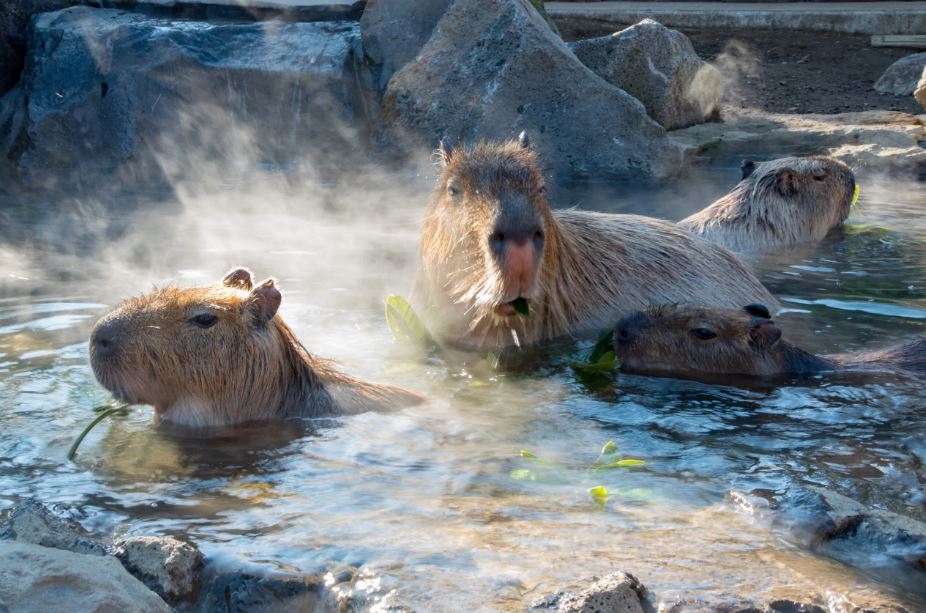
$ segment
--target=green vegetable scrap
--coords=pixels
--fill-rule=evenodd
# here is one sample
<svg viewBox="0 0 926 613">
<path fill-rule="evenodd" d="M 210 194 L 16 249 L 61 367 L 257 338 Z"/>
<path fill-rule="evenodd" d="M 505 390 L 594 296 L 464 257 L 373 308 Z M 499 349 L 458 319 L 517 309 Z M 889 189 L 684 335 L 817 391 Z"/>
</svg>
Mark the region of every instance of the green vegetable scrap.
<svg viewBox="0 0 926 613">
<path fill-rule="evenodd" d="M 113 416 L 118 416 L 123 417 L 128 415 L 129 411 L 129 405 L 124 403 L 110 403 L 93 408 L 98 414 L 78 436 L 75 440 L 68 452 L 67 457 L 68 460 L 73 460 L 76 454 L 78 448 L 87 435 L 95 426 L 108 417 Z"/>
<path fill-rule="evenodd" d="M 412 343 L 424 347 L 430 347 L 436 345 L 421 320 L 407 300 L 398 295 L 391 295 L 386 298 L 385 305 L 385 314 L 388 326 L 396 341 Z"/>
<path fill-rule="evenodd" d="M 578 371 L 588 373 L 601 373 L 613 371 L 620 366 L 620 362 L 617 358 L 613 350 L 613 329 L 602 333 L 592 350 L 586 362 L 575 362 L 571 364 L 572 368 Z"/>
<path fill-rule="evenodd" d="M 608 497 L 608 490 L 603 486 L 596 486 L 588 488 L 587 492 L 591 497 L 593 502 L 601 508 L 605 508 Z"/>
</svg>

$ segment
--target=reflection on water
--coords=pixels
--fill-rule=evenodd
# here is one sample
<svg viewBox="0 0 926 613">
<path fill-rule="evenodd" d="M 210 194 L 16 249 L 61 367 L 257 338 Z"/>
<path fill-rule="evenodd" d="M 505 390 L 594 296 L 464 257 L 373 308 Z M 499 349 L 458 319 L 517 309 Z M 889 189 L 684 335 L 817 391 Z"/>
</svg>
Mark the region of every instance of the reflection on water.
<svg viewBox="0 0 926 613">
<path fill-rule="evenodd" d="M 500 372 L 464 371 L 436 360 L 410 362 L 395 352 L 381 316 L 381 298 L 391 292 L 407 293 L 415 248 L 415 221 L 424 199 L 420 183 L 354 213 L 376 221 L 360 224 L 329 202 L 267 193 L 224 193 L 221 217 L 199 197 L 183 203 L 186 213 L 169 233 L 138 232 L 99 246 L 101 266 L 65 273 L 17 251 L 28 270 L 6 271 L 0 308 L 0 507 L 26 495 L 82 507 L 87 527 L 109 532 L 187 534 L 223 564 L 312 572 L 336 563 L 365 567 L 398 588 L 399 601 L 424 610 L 519 610 L 535 598 L 584 578 L 620 569 L 636 573 L 662 599 L 819 598 L 867 603 L 902 601 L 915 610 L 926 606 L 926 582 L 908 558 L 917 548 L 866 530 L 828 545 L 799 529 L 820 515 L 816 491 L 833 492 L 871 509 L 926 523 L 926 417 L 920 385 L 902 381 L 821 379 L 774 386 L 729 387 L 624 375 L 612 381 L 583 381 L 565 367 L 569 355 Z M 205 432 L 178 431 L 151 425 L 151 409 L 142 406 L 90 433 L 73 464 L 64 460 L 69 444 L 108 395 L 93 381 L 84 344 L 93 320 L 121 297 L 172 279 L 183 284 L 209 281 L 237 263 L 277 276 L 285 293 L 282 313 L 313 351 L 342 360 L 356 374 L 401 384 L 432 395 L 433 401 L 406 411 Z M 866 226 L 837 232 L 821 246 L 764 257 L 754 263 L 788 308 L 778 319 L 790 341 L 826 353 L 887 344 L 926 331 L 926 223 L 921 216 L 922 185 L 899 186 L 889 199 L 865 198 L 864 182 L 862 207 L 849 221 Z M 698 179 L 697 201 L 671 206 L 693 184 L 670 186 L 657 194 L 600 188 L 556 194 L 562 204 L 682 217 L 730 184 L 730 173 Z M 588 472 L 588 466 L 610 439 L 626 457 L 646 459 L 645 467 Z M 518 454 L 523 448 L 551 464 L 534 479 L 514 479 L 511 472 L 529 466 Z M 585 490 L 603 484 L 611 492 L 604 510 L 592 503 Z M 576 355 L 591 344 L 584 341 L 559 348 Z"/>
</svg>

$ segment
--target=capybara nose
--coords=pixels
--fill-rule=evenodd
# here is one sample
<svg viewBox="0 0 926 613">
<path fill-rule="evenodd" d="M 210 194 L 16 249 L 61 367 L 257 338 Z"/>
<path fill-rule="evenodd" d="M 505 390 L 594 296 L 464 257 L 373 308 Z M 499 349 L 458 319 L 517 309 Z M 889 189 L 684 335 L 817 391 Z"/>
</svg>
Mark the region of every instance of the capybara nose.
<svg viewBox="0 0 926 613">
<path fill-rule="evenodd" d="M 619 321 L 615 329 L 614 337 L 615 343 L 628 343 L 632 341 L 639 329 L 645 322 L 647 318 L 645 313 L 639 311 L 625 317 Z"/>
<path fill-rule="evenodd" d="M 504 280 L 507 292 L 517 297 L 528 291 L 533 283 L 538 261 L 538 254 L 542 253 L 544 238 L 542 230 L 538 227 L 505 231 L 497 229 L 489 238 L 489 243 L 493 252 L 502 263 Z"/>
<path fill-rule="evenodd" d="M 116 349 L 118 337 L 122 327 L 121 322 L 117 319 L 105 319 L 98 322 L 91 334 L 90 344 L 93 349 L 102 355 L 110 354 Z"/>
</svg>

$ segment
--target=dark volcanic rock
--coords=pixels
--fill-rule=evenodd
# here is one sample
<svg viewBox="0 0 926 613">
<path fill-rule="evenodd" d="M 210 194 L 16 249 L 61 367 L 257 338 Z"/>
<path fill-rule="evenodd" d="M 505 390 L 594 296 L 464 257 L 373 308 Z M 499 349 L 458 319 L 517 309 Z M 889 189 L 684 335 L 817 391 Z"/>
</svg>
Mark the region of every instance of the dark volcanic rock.
<svg viewBox="0 0 926 613">
<path fill-rule="evenodd" d="M 285 23 L 211 23 L 157 18 L 121 11 L 77 7 L 35 17 L 30 26 L 29 51 L 21 82 L 0 101 L 0 149 L 26 185 L 47 186 L 53 177 L 66 186 L 91 187 L 115 179 L 131 183 L 166 182 L 185 174 L 202 172 L 203 162 L 214 162 L 217 167 L 267 165 L 292 168 L 313 154 L 312 164 L 339 164 L 366 149 L 354 128 L 367 125 L 368 111 L 358 24 L 346 22 Z"/>
<path fill-rule="evenodd" d="M 384 140 L 395 142 L 410 134 L 416 144 L 434 147 L 442 136 L 454 142 L 509 138 L 526 129 L 545 164 L 561 177 L 603 179 L 666 176 L 676 169 L 680 160 L 679 150 L 669 141 L 663 129 L 648 116 L 642 104 L 627 93 L 601 79 L 581 63 L 526 0 L 472 0 L 454 3 L 440 20 L 428 42 L 415 59 L 391 77 L 384 99 Z"/>
</svg>

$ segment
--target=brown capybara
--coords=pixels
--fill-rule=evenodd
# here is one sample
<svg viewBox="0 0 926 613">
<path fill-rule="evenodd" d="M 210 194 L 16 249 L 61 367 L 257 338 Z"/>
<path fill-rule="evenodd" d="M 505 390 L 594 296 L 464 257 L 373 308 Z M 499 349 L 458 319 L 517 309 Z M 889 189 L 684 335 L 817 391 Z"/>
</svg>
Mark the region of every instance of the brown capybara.
<svg viewBox="0 0 926 613">
<path fill-rule="evenodd" d="M 708 241 L 739 253 L 752 253 L 800 244 L 819 242 L 832 229 L 842 224 L 848 216 L 856 195 L 855 177 L 851 169 L 840 161 L 826 157 L 788 157 L 760 163 L 746 161 L 742 166 L 742 179 L 733 190 L 704 209 L 679 222 L 680 226 Z"/>
<path fill-rule="evenodd" d="M 367 383 L 339 372 L 330 361 L 311 355 L 277 313 L 282 297 L 271 278 L 254 287 L 249 270 L 236 269 L 228 273 L 220 283 L 205 287 L 185 288 L 167 287 L 126 301 L 96 322 L 89 343 L 92 367 L 99 382 L 121 400 L 133 404 L 151 404 L 161 420 L 187 426 L 217 426 L 262 420 L 277 420 L 298 416 L 336 415 L 407 406 L 423 400 L 417 394 L 396 387 Z"/>
<path fill-rule="evenodd" d="M 437 339 L 472 349 L 489 349 L 512 345 L 527 345 L 561 336 L 586 333 L 612 327 L 621 316 L 648 305 L 687 300 L 732 307 L 748 302 L 777 303 L 756 277 L 729 251 L 700 239 L 670 223 L 640 216 L 551 209 L 544 194 L 544 183 L 537 156 L 523 135 L 517 140 L 453 149 L 442 142 L 440 153 L 444 167 L 423 222 L 419 269 L 414 292 L 414 301 L 432 315 L 428 321 Z"/>
<path fill-rule="evenodd" d="M 752 304 L 739 309 L 690 306 L 674 304 L 647 308 L 629 315 L 619 322 L 614 331 L 614 348 L 623 370 L 695 379 L 701 378 L 714 379 L 719 375 L 773 376 L 778 375 L 805 375 L 829 372 L 876 372 L 906 375 L 926 375 L 926 337 L 877 351 L 817 356 L 781 340 L 782 332 L 771 318 L 767 308 L 759 304 Z"/>
</svg>

